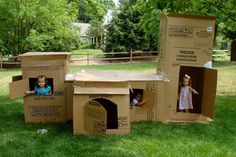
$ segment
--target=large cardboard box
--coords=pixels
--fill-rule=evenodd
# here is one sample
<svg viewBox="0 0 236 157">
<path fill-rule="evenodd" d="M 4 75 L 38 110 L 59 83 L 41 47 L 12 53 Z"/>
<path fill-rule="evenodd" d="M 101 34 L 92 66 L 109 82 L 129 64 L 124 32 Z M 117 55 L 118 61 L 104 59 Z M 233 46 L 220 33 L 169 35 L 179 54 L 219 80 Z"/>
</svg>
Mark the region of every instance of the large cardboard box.
<svg viewBox="0 0 236 157">
<path fill-rule="evenodd" d="M 88 72 L 80 72 L 76 74 L 75 78 L 74 87 L 73 110 L 73 128 L 74 134 L 97 134 L 101 135 L 114 134 L 124 134 L 130 132 L 130 122 L 129 99 L 129 92 L 128 81 L 122 76 L 113 71 L 90 71 Z"/>
<path fill-rule="evenodd" d="M 34 123 L 43 122 L 62 122 L 66 121 L 66 116 L 65 87 L 64 78 L 66 73 L 68 72 L 68 62 L 70 57 L 70 53 L 64 52 L 29 52 L 19 56 L 21 61 L 22 71 L 22 76 L 13 77 L 13 81 L 10 85 L 10 97 L 13 98 L 24 96 L 25 122 L 30 122 Z M 41 96 L 31 95 L 25 96 L 25 90 L 34 90 L 36 83 L 38 75 L 46 75 L 48 84 L 52 87 L 52 95 L 46 96 Z"/>
<path fill-rule="evenodd" d="M 135 73 L 129 73 L 127 77 L 128 77 L 130 84 L 130 102 L 134 99 L 137 94 L 141 94 L 142 95 L 142 99 L 145 100 L 145 104 L 141 106 L 131 106 L 130 113 L 130 118 L 131 122 L 136 121 L 143 121 L 148 120 L 155 121 L 156 117 L 157 103 L 157 94 L 158 96 L 157 90 L 157 86 L 160 84 L 158 83 L 164 81 L 168 81 L 165 77 L 165 79 L 160 75 L 155 74 Z"/>
<path fill-rule="evenodd" d="M 162 14 L 160 17 L 160 30 L 159 53 L 157 72 L 167 77 L 171 81 L 167 83 L 163 82 L 158 85 L 157 108 L 157 121 L 162 121 L 166 122 L 173 121 L 202 122 L 210 121 L 213 117 L 214 109 L 214 103 L 216 92 L 216 86 L 217 74 L 216 70 L 210 69 L 212 60 L 212 54 L 215 32 L 215 18 L 211 17 L 187 15 L 172 14 L 166 15 Z M 199 93 L 199 95 L 193 94 L 193 109 L 189 113 L 181 112 L 178 108 L 178 96 L 182 79 L 185 74 L 189 75 L 192 80 L 192 88 L 196 89 Z"/>
</svg>

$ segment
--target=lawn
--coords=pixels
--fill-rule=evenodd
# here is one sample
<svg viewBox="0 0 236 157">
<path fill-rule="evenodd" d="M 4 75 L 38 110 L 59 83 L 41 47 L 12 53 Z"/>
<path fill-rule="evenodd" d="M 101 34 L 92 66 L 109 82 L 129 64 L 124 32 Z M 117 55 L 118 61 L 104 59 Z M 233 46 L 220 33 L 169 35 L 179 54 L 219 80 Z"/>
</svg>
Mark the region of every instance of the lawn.
<svg viewBox="0 0 236 157">
<path fill-rule="evenodd" d="M 150 121 L 146 122 L 131 123 L 131 133 L 126 135 L 110 135 L 105 138 L 97 136 L 75 136 L 72 132 L 72 123 L 60 124 L 24 124 L 23 103 L 22 99 L 10 100 L 8 90 L 8 84 L 11 80 L 11 76 L 21 74 L 20 69 L 0 71 L 0 132 L 0 157 L 22 156 L 51 157 L 58 156 L 59 157 L 69 156 L 102 156 L 128 156 L 148 157 L 167 156 L 185 156 L 210 157 L 235 156 L 236 152 L 236 64 L 228 61 L 214 61 L 214 66 L 218 71 L 218 77 L 217 94 L 215 110 L 215 121 L 209 124 L 190 124 L 186 125 L 176 124 L 164 124 Z M 156 67 L 156 62 L 143 62 L 145 63 L 122 64 L 102 65 L 98 65 L 71 67 L 70 72 L 74 73 L 79 70 L 96 69 L 125 70 L 135 72 L 155 73 Z M 47 129 L 47 134 L 39 135 L 37 129 Z"/>
</svg>

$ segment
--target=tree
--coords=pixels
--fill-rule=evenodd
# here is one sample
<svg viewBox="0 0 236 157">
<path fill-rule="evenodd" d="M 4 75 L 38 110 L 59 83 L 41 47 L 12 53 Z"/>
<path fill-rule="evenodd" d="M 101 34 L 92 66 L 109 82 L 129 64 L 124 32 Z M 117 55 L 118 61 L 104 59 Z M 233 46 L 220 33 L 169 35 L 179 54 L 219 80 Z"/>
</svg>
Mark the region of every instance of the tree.
<svg viewBox="0 0 236 157">
<path fill-rule="evenodd" d="M 78 12 L 69 6 L 66 0 L 36 0 L 32 1 L 26 0 L 10 0 L 12 1 L 4 0 L 0 0 L 0 40 L 2 40 L 3 46 L 7 49 L 6 53 L 16 55 L 23 53 L 27 51 L 69 51 L 78 47 L 79 45 L 79 37 L 70 25 L 71 21 L 73 20 L 74 12 Z"/>
<path fill-rule="evenodd" d="M 110 24 L 109 23 L 107 27 L 107 31 L 106 46 L 105 51 L 109 52 L 114 51 L 125 51 L 138 50 L 142 50 L 145 44 L 144 33 L 142 29 L 138 26 L 140 15 L 140 14 L 132 8 L 136 5 L 136 0 L 124 0 L 121 5 L 120 8 L 120 12 L 115 16 L 113 18 Z"/>
<path fill-rule="evenodd" d="M 102 22 L 103 20 L 103 18 L 106 13 L 108 9 L 110 9 L 114 8 L 115 4 L 114 4 L 113 0 L 79 0 L 79 7 L 78 20 L 85 23 L 89 23 L 89 21 L 94 20 L 99 21 L 97 22 Z"/>
<path fill-rule="evenodd" d="M 185 14 L 205 15 L 208 16 L 215 16 L 217 20 L 218 35 L 223 35 L 225 38 L 234 39 L 236 38 L 236 10 L 235 5 L 236 7 L 236 1 L 234 0 L 222 1 L 224 0 L 139 0 L 135 7 L 136 10 L 142 15 L 140 19 L 140 27 L 144 28 L 146 38 L 155 39 L 149 41 L 153 42 L 153 44 L 157 43 L 158 35 L 159 31 L 155 28 L 159 28 L 159 16 L 160 12 L 167 12 L 165 13 L 171 12 Z"/>
</svg>

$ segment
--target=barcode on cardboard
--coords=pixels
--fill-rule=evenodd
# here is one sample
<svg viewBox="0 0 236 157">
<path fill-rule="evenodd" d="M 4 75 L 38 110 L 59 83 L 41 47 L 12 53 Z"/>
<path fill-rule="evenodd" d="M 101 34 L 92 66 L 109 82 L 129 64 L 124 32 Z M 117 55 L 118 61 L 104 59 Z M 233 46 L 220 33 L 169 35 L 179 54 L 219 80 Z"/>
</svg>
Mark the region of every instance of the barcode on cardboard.
<svg viewBox="0 0 236 157">
<path fill-rule="evenodd" d="M 97 133 L 98 134 L 104 134 L 106 131 L 107 126 L 106 125 L 105 121 L 95 120 L 93 122 L 93 132 Z"/>
<path fill-rule="evenodd" d="M 32 112 L 31 111 L 31 116 L 36 117 L 53 117 L 58 116 L 60 115 L 59 108 L 62 106 L 30 106 L 30 108 Z"/>
<path fill-rule="evenodd" d="M 121 116 L 119 117 L 118 118 L 118 128 L 127 128 L 128 126 L 128 118 L 125 116 Z"/>
<path fill-rule="evenodd" d="M 193 27 L 186 26 L 172 25 L 169 27 L 168 35 L 171 37 L 179 37 L 188 38 L 192 38 L 193 36 Z"/>
</svg>

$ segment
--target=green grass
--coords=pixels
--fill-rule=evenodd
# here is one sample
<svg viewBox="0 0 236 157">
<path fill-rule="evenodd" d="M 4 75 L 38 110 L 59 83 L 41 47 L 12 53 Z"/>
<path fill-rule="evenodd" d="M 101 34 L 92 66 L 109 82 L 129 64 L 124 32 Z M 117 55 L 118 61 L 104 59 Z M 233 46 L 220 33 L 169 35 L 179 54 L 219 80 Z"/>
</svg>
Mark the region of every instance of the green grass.
<svg viewBox="0 0 236 157">
<path fill-rule="evenodd" d="M 131 128 L 131 133 L 126 135 L 110 135 L 105 138 L 97 136 L 77 136 L 73 135 L 71 122 L 64 124 L 24 124 L 23 103 L 22 99 L 10 100 L 8 93 L 8 84 L 11 80 L 11 76 L 21 74 L 20 69 L 0 71 L 0 151 L 0 156 L 5 157 L 14 156 L 19 157 L 23 156 L 50 157 L 58 156 L 62 157 L 67 156 L 69 157 L 74 156 L 110 156 L 133 156 L 144 157 L 171 156 L 175 157 L 184 156 L 209 157 L 235 156 L 236 152 L 236 78 L 236 63 L 224 62 L 215 60 L 214 65 L 218 72 L 218 79 L 217 94 L 215 110 L 215 121 L 208 125 L 204 124 L 191 124 L 187 125 L 169 124 L 164 124 L 150 121 L 146 122 L 132 123 Z M 78 70 L 98 69 L 119 70 L 135 71 L 140 72 L 155 73 L 156 62 L 144 62 L 146 63 L 123 64 L 101 65 L 97 65 L 74 67 L 70 68 L 70 72 L 74 73 Z M 47 129 L 49 133 L 42 135 L 37 134 L 37 130 L 43 128 Z"/>
</svg>

